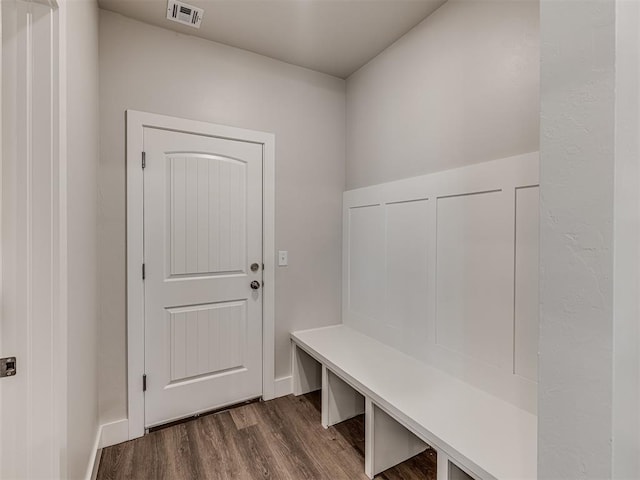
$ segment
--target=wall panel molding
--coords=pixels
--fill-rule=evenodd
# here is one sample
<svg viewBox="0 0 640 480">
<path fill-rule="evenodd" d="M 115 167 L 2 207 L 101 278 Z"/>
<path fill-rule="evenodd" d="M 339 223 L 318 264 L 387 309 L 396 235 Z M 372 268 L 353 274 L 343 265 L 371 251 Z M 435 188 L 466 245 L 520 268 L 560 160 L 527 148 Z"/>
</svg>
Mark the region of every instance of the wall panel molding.
<svg viewBox="0 0 640 480">
<path fill-rule="evenodd" d="M 537 288 L 538 174 L 538 153 L 533 153 L 344 192 L 343 208 L 344 234 L 343 297 L 343 322 L 418 359 L 434 365 L 534 413 L 536 409 L 536 394 L 538 293 Z"/>
</svg>

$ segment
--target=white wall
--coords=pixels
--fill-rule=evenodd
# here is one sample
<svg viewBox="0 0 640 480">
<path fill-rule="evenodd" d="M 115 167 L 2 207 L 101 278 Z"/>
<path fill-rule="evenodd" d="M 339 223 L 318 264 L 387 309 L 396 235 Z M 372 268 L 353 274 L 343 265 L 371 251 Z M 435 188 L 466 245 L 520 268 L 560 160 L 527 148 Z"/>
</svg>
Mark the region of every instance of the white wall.
<svg viewBox="0 0 640 480">
<path fill-rule="evenodd" d="M 616 146 L 614 232 L 614 281 L 616 286 L 614 298 L 613 431 L 613 479 L 640 478 L 640 330 L 640 232 L 639 228 L 640 210 L 640 2 L 617 1 L 616 6 Z"/>
<path fill-rule="evenodd" d="M 542 2 L 541 11 L 541 219 L 541 294 L 539 356 L 539 478 L 638 478 L 639 429 L 638 416 L 638 241 L 638 173 L 640 110 L 638 85 L 640 13 L 636 2 L 623 1 Z"/>
<path fill-rule="evenodd" d="M 347 188 L 355 188 L 538 150 L 539 26 L 539 7 L 537 1 L 448 0 L 443 6 L 349 78 L 347 82 Z"/>
<path fill-rule="evenodd" d="M 101 118 L 100 209 L 99 233 L 100 237 L 100 409 L 102 423 L 126 417 L 125 256 L 125 202 L 124 109 L 134 109 L 271 132 L 276 134 L 276 247 L 289 251 L 289 267 L 277 269 L 276 277 L 276 377 L 290 375 L 290 356 L 288 335 L 291 330 L 336 323 L 340 321 L 341 197 L 345 184 L 345 82 L 339 79 L 240 50 L 151 26 L 103 10 L 100 14 L 100 96 Z"/>
<path fill-rule="evenodd" d="M 98 196 L 97 173 L 99 154 L 98 73 L 98 8 L 96 0 L 69 0 L 65 2 L 66 24 L 66 92 L 67 204 L 68 313 L 67 428 L 67 478 L 74 479 L 84 478 L 90 465 L 98 427 L 98 388 L 97 343 L 98 319 L 97 204 Z"/>
<path fill-rule="evenodd" d="M 541 6 L 541 115 L 541 294 L 539 360 L 539 474 L 543 478 L 610 478 L 612 465 L 611 445 L 613 326 L 613 206 L 614 172 L 614 37 L 615 29 L 614 2 L 543 2 Z"/>
</svg>

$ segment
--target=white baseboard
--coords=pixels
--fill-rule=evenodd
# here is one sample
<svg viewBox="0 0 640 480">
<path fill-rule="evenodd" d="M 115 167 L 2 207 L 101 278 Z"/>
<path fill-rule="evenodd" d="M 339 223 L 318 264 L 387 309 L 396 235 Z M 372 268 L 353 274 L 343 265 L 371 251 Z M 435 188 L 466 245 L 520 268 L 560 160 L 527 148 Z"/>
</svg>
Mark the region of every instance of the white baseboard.
<svg viewBox="0 0 640 480">
<path fill-rule="evenodd" d="M 291 394 L 293 391 L 292 380 L 292 376 L 288 376 L 286 377 L 282 377 L 275 380 L 274 385 L 275 386 L 274 391 L 274 398 L 285 396 Z"/>
<path fill-rule="evenodd" d="M 101 456 L 102 450 L 100 447 L 96 452 L 95 456 L 94 461 L 93 469 L 91 475 L 90 480 L 97 480 L 99 468 L 101 460 Z"/>
<path fill-rule="evenodd" d="M 123 442 L 128 440 L 128 419 L 121 420 L 112 422 L 105 424 L 99 426 L 96 435 L 85 477 L 86 480 L 95 480 L 97 477 L 101 454 L 103 448 Z"/>
<path fill-rule="evenodd" d="M 97 430 L 95 440 L 91 452 L 85 476 L 85 480 L 94 480 L 97 476 L 98 467 L 100 458 L 99 452 L 101 450 L 99 446 L 102 432 L 102 426 L 99 426 Z"/>
<path fill-rule="evenodd" d="M 129 439 L 128 424 L 128 419 L 122 419 L 120 420 L 101 425 L 101 435 L 99 447 L 103 448 L 121 443 L 126 441 Z"/>
</svg>

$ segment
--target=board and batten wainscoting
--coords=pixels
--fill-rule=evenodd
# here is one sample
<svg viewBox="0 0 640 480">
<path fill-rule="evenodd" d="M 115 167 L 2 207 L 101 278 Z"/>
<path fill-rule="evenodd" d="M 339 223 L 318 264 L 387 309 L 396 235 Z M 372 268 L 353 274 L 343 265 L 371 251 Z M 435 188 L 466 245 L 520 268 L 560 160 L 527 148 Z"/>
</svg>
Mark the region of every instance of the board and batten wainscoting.
<svg viewBox="0 0 640 480">
<path fill-rule="evenodd" d="M 537 152 L 344 192 L 343 210 L 343 323 L 424 362 L 428 363 L 532 413 L 536 414 L 537 365 L 538 285 L 539 161 Z"/>
</svg>

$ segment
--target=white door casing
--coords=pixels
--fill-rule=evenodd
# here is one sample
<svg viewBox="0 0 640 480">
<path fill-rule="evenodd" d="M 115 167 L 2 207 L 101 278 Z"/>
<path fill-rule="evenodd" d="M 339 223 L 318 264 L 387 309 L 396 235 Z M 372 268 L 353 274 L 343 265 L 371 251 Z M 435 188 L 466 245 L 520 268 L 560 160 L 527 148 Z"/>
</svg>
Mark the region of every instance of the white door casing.
<svg viewBox="0 0 640 480">
<path fill-rule="evenodd" d="M 145 303 L 145 427 L 150 427 L 223 406 L 262 396 L 262 294 L 262 144 L 252 143 L 144 127 L 145 167 L 144 171 Z"/>
<path fill-rule="evenodd" d="M 59 73 L 64 70 L 62 23 L 64 17 L 56 2 L 2 0 L 2 9 L 2 259 L 2 311 L 0 317 L 0 356 L 17 356 L 17 376 L 0 379 L 0 478 L 59 478 L 65 476 L 66 416 L 66 244 L 64 128 L 65 120 L 63 108 L 65 84 Z"/>
<path fill-rule="evenodd" d="M 271 134 L 129 110 L 127 115 L 127 285 L 129 439 L 143 436 L 146 427 L 232 402 L 229 398 L 211 396 L 212 391 L 223 392 L 235 388 L 239 400 L 260 396 L 266 399 L 274 397 L 274 138 Z M 185 209 L 184 222 L 174 213 L 174 234 L 179 231 L 175 252 L 161 249 L 169 241 L 169 227 L 160 232 L 158 225 L 169 225 L 172 208 L 176 214 L 189 204 L 203 204 L 205 189 L 209 201 L 214 202 L 204 175 L 198 175 L 198 168 L 225 172 L 229 178 L 239 179 L 244 168 L 250 181 L 260 182 L 260 168 L 248 165 L 246 158 L 257 154 L 262 171 L 262 183 L 245 194 L 261 197 L 261 208 L 246 210 L 247 223 L 259 223 L 263 234 L 238 249 L 239 231 L 233 232 L 234 237 L 211 246 L 204 234 L 217 218 Z M 238 349 L 228 349 L 223 360 L 215 355 L 206 354 L 209 336 L 199 335 L 196 328 L 212 330 L 219 327 L 229 340 L 243 330 L 224 330 L 234 324 L 233 319 L 255 317 L 261 308 L 262 324 L 252 329 L 246 324 L 249 342 L 255 342 L 262 331 L 262 345 L 243 352 L 243 359 L 238 356 Z M 145 370 L 145 334 L 148 342 L 160 338 L 165 346 L 147 352 L 147 401 L 142 390 Z M 233 250 L 236 256 L 230 264 L 219 264 L 218 248 Z M 153 308 L 164 327 L 145 331 L 145 316 L 151 322 Z M 252 257 L 260 257 L 265 268 L 253 273 L 248 267 L 257 260 Z M 186 410 L 177 408 L 181 391 L 188 392 Z M 184 187 L 176 189 L 172 199 L 163 192 L 171 191 L 171 177 Z M 151 165 L 158 152 L 171 152 L 162 162 Z M 248 285 L 255 279 L 265 282 L 258 291 L 252 290 Z M 148 262 L 153 257 L 161 258 L 163 272 Z M 159 229 L 153 234 L 142 231 L 145 220 L 148 227 Z M 146 169 L 142 169 L 142 153 L 146 149 Z M 150 306 L 154 296 L 164 307 Z M 228 205 L 237 210 L 239 206 L 237 198 Z M 143 261 L 147 263 L 144 281 L 141 272 Z M 149 371 L 149 362 L 153 362 L 158 372 Z M 145 214 L 153 214 L 157 220 L 145 219 Z M 186 233 L 195 225 L 194 237 Z M 205 251 L 204 244 L 208 253 L 199 256 L 193 252 Z M 229 201 L 230 190 L 225 190 L 225 201 Z M 175 362 L 166 353 L 173 349 Z M 155 199 L 159 196 L 164 197 L 160 206 Z M 154 176 L 164 177 L 163 181 L 153 181 Z M 171 327 L 176 335 L 171 343 Z M 198 202 L 198 186 L 202 202 Z M 159 145 L 166 141 L 175 143 Z"/>
</svg>

